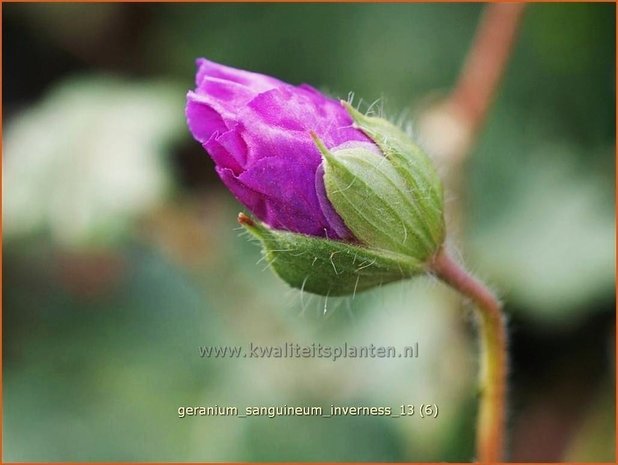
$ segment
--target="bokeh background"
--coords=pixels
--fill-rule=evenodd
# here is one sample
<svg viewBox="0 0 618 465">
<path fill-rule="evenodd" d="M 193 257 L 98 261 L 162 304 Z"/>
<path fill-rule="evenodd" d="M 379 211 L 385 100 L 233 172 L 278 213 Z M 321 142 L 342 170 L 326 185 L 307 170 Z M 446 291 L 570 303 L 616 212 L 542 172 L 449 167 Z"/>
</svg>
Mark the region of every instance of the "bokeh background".
<svg viewBox="0 0 618 465">
<path fill-rule="evenodd" d="M 196 56 L 269 74 L 294 83 L 307 82 L 344 99 L 351 90 L 367 104 L 381 98 L 387 114 L 409 113 L 414 123 L 427 104 L 453 87 L 479 22 L 482 4 L 372 4 L 4 4 L 3 9 L 3 453 L 6 461 L 166 460 L 171 461 L 469 461 L 474 455 L 476 352 L 471 312 L 453 293 L 429 278 L 395 284 L 351 298 L 326 300 L 291 290 L 260 263 L 260 248 L 241 235 L 234 218 L 242 208 L 222 186 L 209 158 L 187 132 L 183 113 L 185 94 L 192 86 Z M 462 234 L 452 240 L 469 266 L 498 290 L 506 302 L 511 338 L 510 459 L 520 461 L 614 461 L 615 444 L 615 178 L 615 6 L 610 4 L 530 4 L 500 91 L 463 173 Z M 232 344 L 343 343 L 405 346 L 419 341 L 420 358 L 412 360 L 208 360 L 199 358 L 198 345 Z M 179 405 L 397 405 L 426 402 L 440 405 L 437 420 L 354 417 L 251 419 L 197 417 L 177 419 Z"/>
</svg>

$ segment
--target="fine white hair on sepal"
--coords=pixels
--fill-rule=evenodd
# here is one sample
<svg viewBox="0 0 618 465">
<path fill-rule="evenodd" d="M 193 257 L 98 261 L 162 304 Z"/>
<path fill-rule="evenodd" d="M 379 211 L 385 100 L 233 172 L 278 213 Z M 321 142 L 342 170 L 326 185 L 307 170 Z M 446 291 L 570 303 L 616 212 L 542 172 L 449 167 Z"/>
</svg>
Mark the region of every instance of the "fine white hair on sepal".
<svg viewBox="0 0 618 465">
<path fill-rule="evenodd" d="M 401 109 L 397 113 L 390 114 L 387 110 L 388 103 L 386 98 L 382 96 L 369 103 L 363 99 L 359 99 L 358 104 L 354 105 L 354 93 L 350 92 L 346 101 L 360 112 L 371 117 L 377 117 L 385 119 L 402 130 L 405 134 L 418 144 L 420 148 L 426 151 L 424 146 L 420 140 L 420 135 L 417 128 L 417 124 L 412 115 L 411 107 L 407 106 Z"/>
<path fill-rule="evenodd" d="M 339 312 L 345 311 L 346 318 L 350 321 L 354 321 L 356 318 L 352 304 L 359 297 L 354 295 L 344 296 L 319 295 L 308 292 L 304 289 L 308 276 L 300 289 L 289 288 L 287 294 L 292 296 L 291 307 L 298 309 L 298 316 L 304 318 L 309 313 L 320 319 L 330 319 Z"/>
<path fill-rule="evenodd" d="M 354 100 L 355 96 L 354 91 L 349 91 L 347 97 L 346 102 L 351 105 L 354 105 Z"/>
</svg>

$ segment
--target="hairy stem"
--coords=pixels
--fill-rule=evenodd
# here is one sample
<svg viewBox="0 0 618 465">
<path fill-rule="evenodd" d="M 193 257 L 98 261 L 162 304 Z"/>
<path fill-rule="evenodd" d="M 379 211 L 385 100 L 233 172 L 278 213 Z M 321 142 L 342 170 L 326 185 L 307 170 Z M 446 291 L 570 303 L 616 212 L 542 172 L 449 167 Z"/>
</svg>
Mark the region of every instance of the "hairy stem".
<svg viewBox="0 0 618 465">
<path fill-rule="evenodd" d="M 505 407 L 507 360 L 507 339 L 501 304 L 494 294 L 481 282 L 470 275 L 443 250 L 434 259 L 431 265 L 432 271 L 443 281 L 470 299 L 475 303 L 479 317 L 480 359 L 479 385 L 480 404 L 477 422 L 477 460 L 484 463 L 501 461 L 503 456 L 504 440 Z"/>
</svg>

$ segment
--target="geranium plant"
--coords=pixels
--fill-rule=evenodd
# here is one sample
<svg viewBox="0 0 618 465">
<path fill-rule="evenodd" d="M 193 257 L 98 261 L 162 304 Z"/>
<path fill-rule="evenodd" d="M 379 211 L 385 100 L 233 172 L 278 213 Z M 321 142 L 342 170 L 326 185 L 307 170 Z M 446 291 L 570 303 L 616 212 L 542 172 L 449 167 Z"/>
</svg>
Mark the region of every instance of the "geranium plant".
<svg viewBox="0 0 618 465">
<path fill-rule="evenodd" d="M 256 218 L 239 213 L 239 222 L 262 242 L 266 258 L 278 275 L 293 287 L 321 295 L 348 295 L 393 281 L 409 278 L 422 273 L 432 273 L 473 300 L 479 310 L 482 342 L 481 401 L 478 424 L 478 458 L 482 461 L 495 461 L 501 458 L 504 416 L 505 334 L 500 304 L 492 293 L 448 255 L 444 246 L 445 230 L 442 186 L 430 159 L 403 131 L 385 119 L 363 115 L 348 104 L 331 99 L 308 85 L 294 86 L 271 77 L 231 68 L 200 58 L 195 91 L 189 92 L 186 113 L 190 131 L 215 161 L 217 173 L 236 197 Z"/>
</svg>

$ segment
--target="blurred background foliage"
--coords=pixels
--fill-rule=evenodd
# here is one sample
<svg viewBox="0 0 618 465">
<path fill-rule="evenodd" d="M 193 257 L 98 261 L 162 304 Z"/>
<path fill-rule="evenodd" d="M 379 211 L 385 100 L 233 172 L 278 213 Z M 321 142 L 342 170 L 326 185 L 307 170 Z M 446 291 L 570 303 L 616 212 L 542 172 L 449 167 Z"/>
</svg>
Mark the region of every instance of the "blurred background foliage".
<svg viewBox="0 0 618 465">
<path fill-rule="evenodd" d="M 234 219 L 240 207 L 215 176 L 212 162 L 186 131 L 183 113 L 185 92 L 192 87 L 196 56 L 268 74 L 293 83 L 308 82 L 344 99 L 352 90 L 362 106 L 381 98 L 389 115 L 417 115 L 437 96 L 444 95 L 455 82 L 483 8 L 475 4 L 110 4 L 3 4 L 3 279 L 4 461 L 166 460 L 183 461 L 318 461 L 467 461 L 473 457 L 476 358 L 472 326 L 454 294 L 430 279 L 392 285 L 348 299 L 324 299 L 290 290 L 259 263 L 260 249 L 240 235 Z M 465 170 L 465 232 L 456 242 L 472 269 L 495 285 L 505 299 L 511 333 L 510 458 L 519 461 L 614 461 L 615 442 L 615 206 L 615 6 L 610 4 L 529 4 L 504 82 Z M 422 356 L 414 360 L 200 360 L 197 345 L 250 343 L 300 343 L 408 345 L 418 340 Z M 366 418 L 177 418 L 176 409 L 184 405 L 391 405 L 436 402 L 442 411 L 438 420 Z"/>
</svg>

